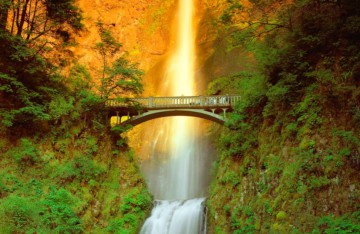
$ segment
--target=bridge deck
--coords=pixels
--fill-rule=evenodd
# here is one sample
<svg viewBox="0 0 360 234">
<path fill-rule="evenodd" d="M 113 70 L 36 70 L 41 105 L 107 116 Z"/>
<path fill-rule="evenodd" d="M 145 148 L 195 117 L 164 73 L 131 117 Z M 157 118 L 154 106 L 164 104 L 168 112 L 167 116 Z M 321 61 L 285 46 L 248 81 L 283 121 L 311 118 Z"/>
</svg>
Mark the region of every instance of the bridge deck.
<svg viewBox="0 0 360 234">
<path fill-rule="evenodd" d="M 131 98 L 124 102 L 119 101 L 114 99 L 111 99 L 106 102 L 106 106 L 112 109 L 129 109 L 137 105 L 143 108 L 148 110 L 169 109 L 204 109 L 227 108 L 231 108 L 242 97 L 238 96 L 223 95 L 221 96 L 183 96 L 161 97 L 135 98 Z"/>
<path fill-rule="evenodd" d="M 222 96 L 184 96 L 162 97 L 134 98 L 127 99 L 124 101 L 120 101 L 115 99 L 111 99 L 106 102 L 106 106 L 109 111 L 109 116 L 116 116 L 117 124 L 129 124 L 134 126 L 141 123 L 152 119 L 170 116 L 189 116 L 202 118 L 222 124 L 225 122 L 227 111 L 232 111 L 235 103 L 239 101 L 241 97 L 239 96 L 234 96 L 224 95 Z M 121 122 L 122 116 L 126 117 L 125 121 Z"/>
</svg>

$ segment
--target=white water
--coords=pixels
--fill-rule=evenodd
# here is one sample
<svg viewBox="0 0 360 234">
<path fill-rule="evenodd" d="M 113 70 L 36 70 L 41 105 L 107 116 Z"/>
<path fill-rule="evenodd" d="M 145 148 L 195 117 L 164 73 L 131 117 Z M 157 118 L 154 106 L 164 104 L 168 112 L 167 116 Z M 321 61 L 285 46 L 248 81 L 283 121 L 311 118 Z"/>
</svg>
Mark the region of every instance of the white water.
<svg viewBox="0 0 360 234">
<path fill-rule="evenodd" d="M 141 231 L 142 234 L 170 234 L 203 233 L 205 232 L 204 219 L 205 217 L 203 205 L 204 199 L 200 198 L 199 199 L 195 199 L 183 201 L 156 201 L 155 203 L 156 205 L 152 212 L 151 217 L 147 219 Z"/>
<path fill-rule="evenodd" d="M 194 234 L 205 233 L 204 196 L 210 169 L 208 153 L 204 144 L 203 136 L 200 132 L 201 120 L 187 117 L 173 117 L 161 120 L 153 136 L 153 143 L 150 150 L 150 160 L 144 163 L 142 167 L 150 188 L 156 199 L 151 215 L 146 221 L 141 230 L 140 234 Z M 175 34 L 173 38 L 175 46 L 167 63 L 166 76 L 162 88 L 167 93 L 159 93 L 159 95 L 195 95 L 195 77 L 194 73 L 195 61 L 195 51 L 196 29 L 194 0 L 178 0 L 178 9 Z"/>
</svg>

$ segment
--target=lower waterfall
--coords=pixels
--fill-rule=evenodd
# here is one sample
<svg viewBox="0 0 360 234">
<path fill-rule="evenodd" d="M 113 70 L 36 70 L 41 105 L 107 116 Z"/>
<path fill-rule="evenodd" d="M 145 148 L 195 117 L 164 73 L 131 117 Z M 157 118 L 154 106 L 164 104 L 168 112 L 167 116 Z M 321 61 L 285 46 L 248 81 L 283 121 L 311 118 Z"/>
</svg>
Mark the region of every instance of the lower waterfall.
<svg viewBox="0 0 360 234">
<path fill-rule="evenodd" d="M 151 217 L 147 219 L 141 230 L 140 234 L 171 234 L 202 233 L 206 233 L 206 223 L 205 221 L 206 215 L 204 203 L 205 199 L 203 198 L 194 199 L 182 201 L 169 201 L 163 200 L 155 201 L 155 206 L 152 211 Z"/>
<path fill-rule="evenodd" d="M 209 182 L 211 163 L 211 154 L 209 145 L 207 140 L 200 136 L 201 128 L 198 126 L 202 124 L 202 120 L 182 117 L 176 117 L 162 120 L 162 129 L 156 137 L 152 146 L 151 154 L 151 159 L 146 162 L 142 165 L 142 169 L 148 181 L 149 187 L 155 197 L 154 206 L 151 215 L 144 224 L 141 230 L 141 234 L 201 234 L 206 233 L 206 210 L 205 203 L 206 189 Z M 161 155 L 158 148 L 162 148 L 160 142 L 170 147 L 169 151 L 169 155 Z"/>
</svg>

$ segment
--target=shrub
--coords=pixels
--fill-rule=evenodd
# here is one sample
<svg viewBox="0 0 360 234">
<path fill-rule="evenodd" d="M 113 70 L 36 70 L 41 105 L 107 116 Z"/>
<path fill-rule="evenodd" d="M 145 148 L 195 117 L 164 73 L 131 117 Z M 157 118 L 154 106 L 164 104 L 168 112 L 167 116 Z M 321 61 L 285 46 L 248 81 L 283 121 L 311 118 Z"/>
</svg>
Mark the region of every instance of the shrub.
<svg viewBox="0 0 360 234">
<path fill-rule="evenodd" d="M 101 174 L 105 173 L 105 169 L 101 166 L 96 164 L 93 160 L 90 159 L 85 156 L 77 156 L 79 157 L 75 157 L 72 161 L 65 164 L 61 166 L 57 169 L 56 175 L 65 180 L 71 181 L 76 178 L 80 181 L 88 182 L 91 180 L 96 180 Z"/>
<path fill-rule="evenodd" d="M 290 135 L 294 135 L 296 134 L 298 130 L 298 126 L 297 123 L 291 123 L 287 125 L 285 129 L 286 129 L 286 130 L 289 134 Z"/>
<path fill-rule="evenodd" d="M 93 137 L 94 136 L 90 136 L 88 137 L 77 141 L 75 145 L 76 147 L 80 147 L 85 154 L 88 155 L 92 155 L 97 152 L 98 148 L 98 142 L 97 138 Z"/>
<path fill-rule="evenodd" d="M 40 208 L 39 204 L 35 201 L 29 198 L 25 197 L 20 197 L 15 195 L 11 195 L 4 199 L 0 200 L 0 230 L 2 230 L 2 233 L 15 233 L 20 230 L 25 233 L 26 232 L 33 233 L 35 228 L 39 223 L 39 218 Z"/>
<path fill-rule="evenodd" d="M 73 98 L 66 98 L 62 96 L 55 96 L 53 100 L 50 102 L 49 107 L 49 113 L 51 117 L 51 118 L 56 120 L 65 115 L 68 115 L 74 108 L 74 104 L 73 106 L 74 100 Z"/>
<path fill-rule="evenodd" d="M 328 234 L 337 233 L 360 233 L 359 218 L 359 212 L 356 212 L 351 215 L 346 215 L 338 217 L 330 216 L 324 216 L 319 219 L 316 225 L 318 227 L 312 232 L 314 233 L 319 232 Z"/>
<path fill-rule="evenodd" d="M 12 156 L 19 165 L 23 167 L 36 164 L 36 163 L 40 161 L 40 152 L 37 148 L 30 140 L 26 138 L 22 138 L 21 140 L 20 138 L 20 146 L 13 149 L 8 152 L 8 154 Z"/>
<path fill-rule="evenodd" d="M 46 196 L 44 201 L 42 201 L 43 207 L 44 205 L 42 220 L 53 232 L 58 233 L 82 233 L 83 229 L 81 222 L 74 211 L 76 204 L 75 200 L 70 193 L 66 190 L 62 188 L 58 189 L 54 187 L 50 187 L 50 191 Z"/>
<path fill-rule="evenodd" d="M 135 188 L 128 193 L 124 196 L 122 205 L 120 206 L 120 210 L 122 214 L 120 218 L 116 218 L 111 221 L 106 229 L 108 231 L 114 233 L 137 233 L 137 227 L 139 227 L 140 223 L 145 217 L 146 212 L 150 209 L 152 203 L 152 199 L 150 195 L 146 189 L 137 189 Z"/>
<path fill-rule="evenodd" d="M 315 177 L 316 176 L 311 176 L 309 179 L 309 187 L 313 189 L 317 189 L 327 186 L 331 183 L 331 180 L 326 177 L 327 176 Z"/>
</svg>

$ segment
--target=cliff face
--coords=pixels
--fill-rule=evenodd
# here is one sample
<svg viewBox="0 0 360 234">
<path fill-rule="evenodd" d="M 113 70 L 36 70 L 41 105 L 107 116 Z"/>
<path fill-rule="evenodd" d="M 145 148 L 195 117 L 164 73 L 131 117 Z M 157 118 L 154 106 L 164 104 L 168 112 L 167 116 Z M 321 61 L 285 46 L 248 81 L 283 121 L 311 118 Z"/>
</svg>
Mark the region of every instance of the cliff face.
<svg viewBox="0 0 360 234">
<path fill-rule="evenodd" d="M 75 58 L 78 62 L 89 66 L 91 71 L 99 70 L 100 65 L 98 55 L 94 48 L 96 43 L 100 40 L 99 32 L 95 22 L 102 21 L 106 28 L 110 30 L 117 41 L 123 44 L 121 53 L 127 53 L 130 60 L 139 63 L 141 69 L 145 71 L 144 81 L 145 85 L 145 91 L 144 95 L 156 95 L 156 91 L 160 89 L 160 85 L 156 85 L 162 78 L 164 70 L 163 64 L 172 45 L 170 38 L 174 17 L 176 5 L 176 0 L 143 0 L 125 1 L 107 0 L 103 1 L 91 0 L 92 1 L 79 0 L 77 3 L 83 12 L 85 29 L 81 34 L 75 37 L 78 46 L 71 48 Z M 218 33 L 219 33 L 215 19 L 217 19 L 224 9 L 226 1 L 222 0 L 215 1 L 211 0 L 197 1 L 197 13 L 200 17 L 197 45 L 198 62 L 197 66 L 199 81 L 198 87 L 201 91 L 205 89 L 209 81 L 219 73 L 219 69 L 227 69 L 214 66 L 217 62 L 216 58 L 223 61 L 225 56 L 229 62 L 233 61 L 226 52 L 220 52 L 213 62 L 207 61 L 209 57 L 214 55 L 214 44 L 219 44 Z M 94 74 L 95 81 L 98 74 Z"/>
<path fill-rule="evenodd" d="M 220 149 L 216 175 L 211 187 L 208 203 L 209 211 L 209 233 L 230 233 L 237 229 L 247 233 L 303 233 L 328 231 L 341 229 L 345 230 L 358 231 L 356 224 L 359 220 L 357 203 L 359 203 L 359 178 L 358 174 L 359 166 L 359 146 L 358 129 L 355 129 L 346 122 L 340 122 L 324 121 L 319 127 L 318 131 L 301 128 L 307 132 L 306 136 L 289 132 L 288 115 L 283 113 L 270 123 L 265 121 L 256 126 L 252 125 L 249 131 L 242 131 L 246 136 L 229 136 L 228 134 L 236 135 L 235 131 L 225 131 L 220 141 L 231 146 L 222 146 L 230 148 Z M 235 156 L 230 154 L 242 147 L 246 151 Z M 321 118 L 332 118 L 329 116 L 321 114 Z"/>
<path fill-rule="evenodd" d="M 350 28 L 359 18 L 358 3 L 351 1 L 334 2 L 318 1 L 307 1 L 304 5 L 297 2 L 286 2 L 285 7 L 273 5 L 271 1 L 252 2 L 255 8 L 249 8 L 231 3 L 222 17 L 223 24 L 230 23 L 227 40 L 222 44 L 214 45 L 215 54 L 206 61 L 210 64 L 216 61 L 220 77 L 209 86 L 209 92 L 234 92 L 242 96 L 242 100 L 238 103 L 225 128 L 214 128 L 214 139 L 218 146 L 219 153 L 216 167 L 216 174 L 210 189 L 210 195 L 208 200 L 210 233 L 324 233 L 359 232 L 359 206 L 360 130 L 359 121 L 360 111 L 359 54 L 359 26 Z M 238 18 L 250 12 L 254 14 L 244 22 L 251 22 L 243 28 L 237 28 Z M 233 62 L 217 60 L 225 48 L 230 52 Z M 228 66 L 246 58 L 248 66 Z M 267 23 L 276 15 L 275 28 Z M 265 26 L 256 26 L 257 22 L 262 22 Z M 227 74 L 223 67 L 229 67 Z M 333 21 L 327 21 L 330 15 Z M 220 39 L 224 38 L 220 31 Z"/>
<path fill-rule="evenodd" d="M 169 25 L 170 17 L 174 4 L 173 0 L 162 1 L 158 0 L 153 1 L 149 0 L 122 1 L 118 0 L 107 0 L 103 1 L 93 0 L 89 1 L 79 0 L 77 5 L 83 10 L 85 29 L 78 37 L 77 35 L 75 39 L 78 45 L 72 49 L 75 56 L 80 63 L 89 65 L 91 71 L 98 70 L 101 65 L 99 62 L 99 56 L 94 48 L 96 43 L 100 41 L 99 32 L 95 22 L 103 22 L 105 28 L 111 32 L 115 39 L 122 44 L 121 54 L 127 54 L 127 58 L 132 61 L 139 63 L 140 68 L 144 70 L 146 74 L 161 60 L 168 50 Z M 146 87 L 150 78 L 144 77 L 145 91 L 151 89 Z M 95 80 L 98 74 L 94 74 Z"/>
<path fill-rule="evenodd" d="M 11 131 L 1 126 L 0 145 L 0 226 L 2 233 L 28 232 L 49 233 L 55 232 L 82 233 L 138 233 L 141 226 L 150 211 L 152 199 L 132 153 L 125 150 L 115 143 L 118 137 L 113 135 L 104 125 L 93 128 L 82 118 L 69 120 L 68 116 L 62 118 L 61 124 L 52 124 L 51 130 L 44 130 L 44 126 L 37 125 L 37 129 L 32 132 L 32 126 L 14 126 Z"/>
</svg>

